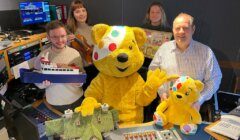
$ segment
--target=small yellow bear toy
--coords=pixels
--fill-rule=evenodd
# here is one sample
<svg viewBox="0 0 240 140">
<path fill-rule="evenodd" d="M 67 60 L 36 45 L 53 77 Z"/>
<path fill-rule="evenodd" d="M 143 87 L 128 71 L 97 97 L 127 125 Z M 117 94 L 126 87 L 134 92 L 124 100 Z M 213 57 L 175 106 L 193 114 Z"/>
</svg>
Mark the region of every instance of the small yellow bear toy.
<svg viewBox="0 0 240 140">
<path fill-rule="evenodd" d="M 200 96 L 200 92 L 203 90 L 203 86 L 204 86 L 202 82 L 198 80 L 194 80 L 188 76 L 182 76 L 176 80 L 174 84 L 171 81 L 169 93 L 169 98 L 166 100 L 160 103 L 155 112 L 153 117 L 155 124 L 160 126 L 164 126 L 168 128 L 172 127 L 174 125 L 180 125 L 181 132 L 185 134 L 195 134 L 197 130 L 197 124 L 201 123 L 201 116 L 199 112 L 195 109 L 191 105 L 198 100 Z"/>
<path fill-rule="evenodd" d="M 96 108 L 100 106 L 99 102 L 100 103 L 107 103 L 111 107 L 119 111 L 119 116 L 120 124 L 127 124 L 142 123 L 143 119 L 143 107 L 149 104 L 156 98 L 157 94 L 157 90 L 163 83 L 172 78 L 174 78 L 174 76 L 167 77 L 165 72 L 158 69 L 154 71 L 149 71 L 147 75 L 147 81 L 145 82 L 142 78 L 137 72 L 140 68 L 144 62 L 144 58 L 143 53 L 138 49 L 146 42 L 146 35 L 144 31 L 140 28 L 136 27 L 120 26 L 111 26 L 104 24 L 98 24 L 92 27 L 92 36 L 96 46 L 94 46 L 93 55 L 93 62 L 96 67 L 99 71 L 99 74 L 93 79 L 88 87 L 85 92 L 85 98 L 81 106 L 75 109 L 76 112 L 81 112 L 83 116 L 92 115 L 95 107 Z"/>
</svg>

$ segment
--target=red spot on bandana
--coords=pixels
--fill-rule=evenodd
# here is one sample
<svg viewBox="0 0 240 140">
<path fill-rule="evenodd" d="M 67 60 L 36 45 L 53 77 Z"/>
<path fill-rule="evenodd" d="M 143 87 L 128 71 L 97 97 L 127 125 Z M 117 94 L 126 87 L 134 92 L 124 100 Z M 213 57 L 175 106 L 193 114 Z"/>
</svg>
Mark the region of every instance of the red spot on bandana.
<svg viewBox="0 0 240 140">
<path fill-rule="evenodd" d="M 97 60 L 98 60 L 98 53 L 96 51 L 94 54 L 94 59 Z"/>
<path fill-rule="evenodd" d="M 177 84 L 177 89 L 181 88 L 182 84 L 180 83 Z"/>
<path fill-rule="evenodd" d="M 109 50 L 112 51 L 114 51 L 116 48 L 116 44 L 115 43 L 111 43 L 109 46 Z"/>
</svg>

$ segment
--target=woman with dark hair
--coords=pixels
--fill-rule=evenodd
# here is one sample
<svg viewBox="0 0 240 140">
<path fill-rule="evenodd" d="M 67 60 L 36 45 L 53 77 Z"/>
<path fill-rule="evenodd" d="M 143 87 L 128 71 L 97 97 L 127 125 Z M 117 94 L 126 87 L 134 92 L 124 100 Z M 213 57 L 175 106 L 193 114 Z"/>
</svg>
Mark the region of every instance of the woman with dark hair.
<svg viewBox="0 0 240 140">
<path fill-rule="evenodd" d="M 89 45 L 92 46 L 93 44 L 93 42 L 91 38 L 91 26 L 89 26 L 87 20 L 88 22 L 88 13 L 86 7 L 82 1 L 80 0 L 73 0 L 70 6 L 68 18 L 67 22 L 67 26 L 71 33 L 68 38 L 69 40 L 73 40 L 74 39 L 76 34 L 80 34 L 80 35 L 84 36 L 84 37 Z"/>
<path fill-rule="evenodd" d="M 167 20 L 165 12 L 161 3 L 157 1 L 155 1 L 151 3 L 148 8 L 145 16 L 144 23 L 142 26 L 142 28 L 153 30 L 168 32 L 172 32 L 172 31 Z M 152 117 L 155 109 L 158 105 L 159 103 L 159 96 L 157 96 L 157 98 L 148 106 L 144 108 L 144 122 L 152 121 Z M 150 63 L 151 63 L 152 59 L 145 57 L 144 63 L 142 67 L 139 71 L 145 78 L 146 76 L 146 72 L 148 68 Z"/>
<path fill-rule="evenodd" d="M 167 21 L 166 15 L 162 5 L 160 2 L 155 1 L 153 2 L 152 2 L 148 8 L 145 18 L 145 19 L 144 23 L 142 27 L 145 28 L 153 30 L 164 31 L 171 32 L 171 29 L 168 22 Z"/>
<path fill-rule="evenodd" d="M 82 41 L 82 43 L 83 41 L 85 46 L 89 46 L 86 48 L 93 47 L 93 42 L 91 36 L 91 29 L 92 27 L 88 25 L 88 12 L 86 7 L 82 1 L 80 0 L 73 0 L 71 3 L 68 15 L 67 26 L 69 30 L 72 34 L 68 35 L 68 40 L 72 41 L 75 39 L 73 38 L 78 38 L 79 36 L 80 35 L 84 37 L 84 40 L 81 36 Z M 82 57 L 84 68 L 88 76 L 87 75 L 86 83 L 84 83 L 83 87 L 84 91 L 88 86 L 93 78 L 98 74 L 98 70 L 95 67 L 91 62 L 91 61 L 89 63 L 89 56 L 91 60 L 91 52 L 90 51 L 86 49 L 84 50 L 86 51 L 79 51 Z M 89 49 L 91 50 L 93 48 Z M 87 51 L 87 55 L 86 53 Z"/>
</svg>

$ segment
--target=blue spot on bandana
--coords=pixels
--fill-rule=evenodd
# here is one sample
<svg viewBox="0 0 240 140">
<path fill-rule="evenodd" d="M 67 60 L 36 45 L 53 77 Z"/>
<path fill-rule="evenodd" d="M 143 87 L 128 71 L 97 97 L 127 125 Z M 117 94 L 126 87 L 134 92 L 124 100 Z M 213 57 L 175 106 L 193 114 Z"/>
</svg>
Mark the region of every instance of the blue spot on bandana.
<svg viewBox="0 0 240 140">
<path fill-rule="evenodd" d="M 177 88 L 176 87 L 172 87 L 173 91 L 177 91 Z"/>
<path fill-rule="evenodd" d="M 113 30 L 111 34 L 111 36 L 115 37 L 119 36 L 119 32 L 117 30 Z"/>
<path fill-rule="evenodd" d="M 186 80 L 186 76 L 182 76 L 180 80 L 181 82 L 185 82 Z"/>
</svg>

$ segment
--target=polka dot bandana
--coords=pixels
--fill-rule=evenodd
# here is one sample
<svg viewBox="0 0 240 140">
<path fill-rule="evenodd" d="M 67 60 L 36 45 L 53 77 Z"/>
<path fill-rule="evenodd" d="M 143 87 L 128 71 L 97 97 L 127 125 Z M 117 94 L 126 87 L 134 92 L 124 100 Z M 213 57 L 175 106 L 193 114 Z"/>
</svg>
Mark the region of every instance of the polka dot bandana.
<svg viewBox="0 0 240 140">
<path fill-rule="evenodd" d="M 93 52 L 93 60 L 95 61 L 100 60 L 104 58 L 110 54 L 110 53 L 114 51 L 119 47 L 123 40 L 125 36 L 126 32 L 126 28 L 123 26 L 112 26 L 110 31 L 109 34 L 105 34 L 103 38 L 99 43 L 98 46 L 95 46 Z"/>
<path fill-rule="evenodd" d="M 170 90 L 172 91 L 176 91 L 181 88 L 184 82 L 186 82 L 186 80 L 190 77 L 188 76 L 182 76 L 176 80 L 175 83 L 173 82 L 170 83 Z"/>
</svg>

